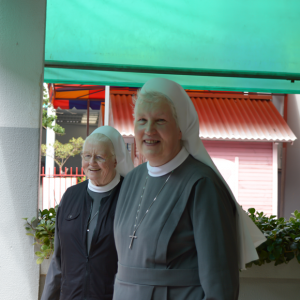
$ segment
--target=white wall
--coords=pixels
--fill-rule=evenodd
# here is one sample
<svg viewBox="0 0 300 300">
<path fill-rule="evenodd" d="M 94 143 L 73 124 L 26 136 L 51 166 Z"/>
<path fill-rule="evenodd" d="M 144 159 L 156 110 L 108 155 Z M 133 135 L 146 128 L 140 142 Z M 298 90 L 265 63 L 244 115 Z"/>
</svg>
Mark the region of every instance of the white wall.
<svg viewBox="0 0 300 300">
<path fill-rule="evenodd" d="M 289 219 L 291 213 L 295 210 L 300 210 L 300 95 L 289 95 L 288 100 L 288 113 L 287 122 L 289 126 L 297 138 L 293 145 L 289 144 L 287 146 L 287 153 L 286 176 L 285 192 L 284 205 L 284 217 Z"/>
<path fill-rule="evenodd" d="M 239 300 L 284 300 L 299 299 L 300 274 L 299 269 L 299 265 L 295 257 L 294 259 L 287 264 L 282 264 L 274 267 L 274 262 L 259 266 L 254 265 L 247 270 L 240 272 L 240 287 Z"/>
<path fill-rule="evenodd" d="M 258 211 L 262 211 L 268 215 L 273 214 L 273 199 L 277 198 L 277 194 L 273 196 L 273 185 L 274 181 L 273 176 L 273 146 L 271 142 L 254 142 L 220 141 L 212 141 L 204 140 L 203 143 L 208 152 L 213 159 L 217 158 L 235 162 L 236 158 L 239 158 L 238 169 L 238 195 L 237 200 L 244 210 L 254 207 Z M 224 173 L 222 175 L 227 179 L 228 174 Z"/>
<path fill-rule="evenodd" d="M 1 255 L 0 264 L 0 299 L 7 300 L 34 300 L 38 299 L 39 273 L 39 268 L 35 263 L 34 249 L 32 245 L 33 241 L 31 237 L 25 235 L 22 217 L 32 217 L 37 215 L 38 188 L 39 176 L 39 154 L 43 71 L 46 0 L 16 0 L 12 1 L 0 0 L 0 119 L 0 203 L 1 207 L 0 228 L 0 251 Z"/>
</svg>

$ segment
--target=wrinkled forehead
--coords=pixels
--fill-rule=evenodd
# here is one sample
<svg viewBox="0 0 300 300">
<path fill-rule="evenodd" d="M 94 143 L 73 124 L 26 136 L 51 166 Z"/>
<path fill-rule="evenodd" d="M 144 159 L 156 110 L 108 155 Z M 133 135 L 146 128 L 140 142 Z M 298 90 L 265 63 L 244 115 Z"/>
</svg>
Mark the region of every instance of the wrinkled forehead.
<svg viewBox="0 0 300 300">
<path fill-rule="evenodd" d="M 83 152 L 95 152 L 99 151 L 103 153 L 110 152 L 114 152 L 114 147 L 110 139 L 104 135 L 102 134 L 95 133 L 95 134 L 90 135 L 86 140 L 83 147 Z"/>
<path fill-rule="evenodd" d="M 159 110 L 161 109 L 165 109 L 167 105 L 168 106 L 170 107 L 172 106 L 171 102 L 166 99 L 162 98 L 148 98 L 141 94 L 137 99 L 135 104 L 135 108 L 139 110 L 146 110 L 155 108 Z"/>
</svg>

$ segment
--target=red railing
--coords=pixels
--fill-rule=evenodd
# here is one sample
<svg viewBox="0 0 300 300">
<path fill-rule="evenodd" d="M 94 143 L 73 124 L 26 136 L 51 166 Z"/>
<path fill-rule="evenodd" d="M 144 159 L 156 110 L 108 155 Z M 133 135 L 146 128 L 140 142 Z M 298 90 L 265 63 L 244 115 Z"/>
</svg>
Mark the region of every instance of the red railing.
<svg viewBox="0 0 300 300">
<path fill-rule="evenodd" d="M 59 204 L 62 196 L 66 189 L 70 186 L 74 185 L 78 183 L 78 177 L 86 176 L 84 175 L 82 167 L 80 173 L 78 173 L 78 169 L 77 167 L 74 175 L 72 166 L 69 171 L 66 167 L 64 171 L 59 167 L 58 174 L 56 172 L 56 168 L 55 166 L 53 174 L 50 174 L 50 167 L 49 171 L 46 175 L 44 166 L 40 175 L 42 179 L 42 201 L 39 206 L 41 210 L 42 209 L 53 207 L 57 204 Z"/>
</svg>

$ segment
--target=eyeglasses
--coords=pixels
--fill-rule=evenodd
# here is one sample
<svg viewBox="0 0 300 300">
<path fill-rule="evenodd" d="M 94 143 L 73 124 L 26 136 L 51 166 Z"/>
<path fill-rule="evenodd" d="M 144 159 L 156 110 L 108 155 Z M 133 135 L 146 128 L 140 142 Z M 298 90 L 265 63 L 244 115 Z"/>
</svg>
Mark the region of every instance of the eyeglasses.
<svg viewBox="0 0 300 300">
<path fill-rule="evenodd" d="M 93 156 L 90 154 L 85 153 L 81 153 L 81 155 L 82 159 L 83 159 L 88 162 L 89 160 L 90 162 L 91 158 L 95 161 L 97 162 L 101 162 L 102 163 L 106 161 L 103 157 L 99 156 L 100 155 Z"/>
</svg>

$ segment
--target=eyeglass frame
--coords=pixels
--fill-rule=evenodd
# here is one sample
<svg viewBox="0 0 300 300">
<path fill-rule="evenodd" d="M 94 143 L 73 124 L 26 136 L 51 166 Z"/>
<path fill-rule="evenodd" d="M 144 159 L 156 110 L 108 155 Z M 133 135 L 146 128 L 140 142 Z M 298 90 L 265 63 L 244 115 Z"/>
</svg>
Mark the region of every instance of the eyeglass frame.
<svg viewBox="0 0 300 300">
<path fill-rule="evenodd" d="M 97 155 L 95 156 L 94 154 L 94 159 L 93 157 L 93 156 L 89 154 L 90 156 L 91 157 L 88 159 L 86 159 L 83 152 L 80 153 L 80 154 L 83 160 L 87 162 L 89 162 L 91 159 L 92 157 L 93 159 L 93 161 L 99 162 L 102 163 L 106 162 L 106 159 L 100 156 L 101 155 Z M 99 156 L 100 158 L 101 159 L 97 159 L 97 156 Z"/>
</svg>

